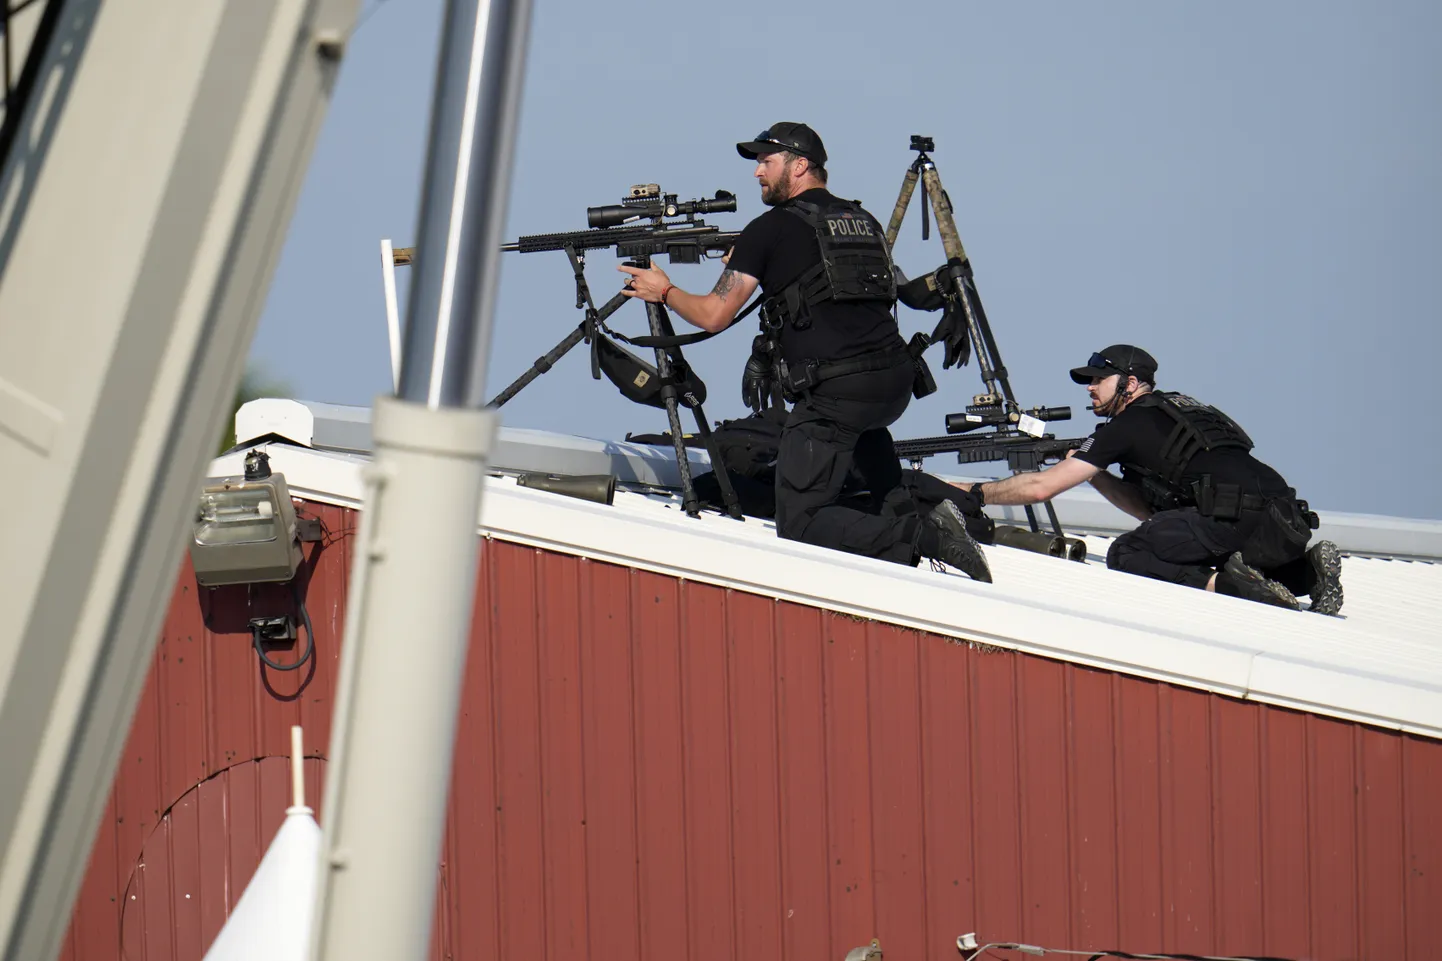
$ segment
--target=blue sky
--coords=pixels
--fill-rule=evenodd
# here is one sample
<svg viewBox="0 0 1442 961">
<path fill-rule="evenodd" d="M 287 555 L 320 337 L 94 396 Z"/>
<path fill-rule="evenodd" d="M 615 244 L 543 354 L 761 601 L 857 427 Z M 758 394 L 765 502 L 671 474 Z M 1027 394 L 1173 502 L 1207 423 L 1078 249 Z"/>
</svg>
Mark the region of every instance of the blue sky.
<svg viewBox="0 0 1442 961">
<path fill-rule="evenodd" d="M 584 229 L 586 206 L 616 202 L 631 183 L 656 182 L 686 198 L 732 189 L 742 199 L 738 213 L 709 219 L 734 230 L 763 210 L 751 173 L 732 145 L 777 120 L 805 120 L 826 140 L 832 188 L 886 218 L 910 159 L 909 134 L 929 133 L 1001 352 L 1024 404 L 1073 405 L 1075 420 L 1055 425 L 1060 436 L 1085 435 L 1095 424 L 1065 370 L 1111 342 L 1135 342 L 1158 357 L 1160 387 L 1189 392 L 1232 413 L 1257 441 L 1257 451 L 1318 507 L 1442 518 L 1442 437 L 1437 428 L 1442 309 L 1429 278 L 1442 273 L 1442 3 L 1406 0 L 1379 3 L 1273 0 L 1264 4 L 920 2 L 892 7 L 855 0 L 788 6 L 741 0 L 722 5 L 536 0 L 509 221 L 511 234 Z M 364 405 L 391 388 L 377 242 L 413 243 L 442 0 L 370 0 L 350 47 L 253 346 L 252 364 L 305 399 Z M 560 254 L 507 255 L 492 342 L 488 392 L 495 393 L 578 323 L 566 258 Z M 627 404 L 607 381 L 593 382 L 580 348 L 504 408 L 504 423 L 606 437 L 664 428 L 664 413 Z M 711 420 L 740 416 L 739 376 L 752 337 L 748 326 L 689 350 L 710 391 Z M 941 434 L 944 418 L 982 388 L 974 367 L 943 372 L 933 349 L 940 391 L 910 408 L 892 432 L 898 437 Z M 912 276 L 942 262 L 939 238 L 923 245 L 915 200 L 895 254 Z M 596 252 L 588 273 L 599 303 L 620 283 L 613 255 Z M 719 264 L 672 269 L 683 288 L 709 290 Z M 641 332 L 645 313 L 633 304 L 612 321 L 620 331 Z M 901 312 L 902 333 L 931 328 L 935 316 Z M 940 457 L 929 464 L 941 473 L 962 469 Z"/>
</svg>

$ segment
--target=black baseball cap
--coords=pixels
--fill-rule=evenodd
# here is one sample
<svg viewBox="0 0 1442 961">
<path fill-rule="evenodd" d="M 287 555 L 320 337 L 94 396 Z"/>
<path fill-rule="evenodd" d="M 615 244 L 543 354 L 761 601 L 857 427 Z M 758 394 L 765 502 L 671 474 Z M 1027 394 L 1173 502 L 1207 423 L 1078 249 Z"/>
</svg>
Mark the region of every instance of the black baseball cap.
<svg viewBox="0 0 1442 961">
<path fill-rule="evenodd" d="M 743 158 L 754 161 L 761 153 L 785 150 L 806 158 L 818 166 L 824 166 L 827 155 L 821 140 L 812 128 L 803 123 L 779 122 L 762 131 L 751 141 L 736 144 L 738 152 Z"/>
<path fill-rule="evenodd" d="M 1072 369 L 1069 374 L 1076 384 L 1089 384 L 1093 378 L 1106 377 L 1113 374 L 1134 375 L 1140 380 L 1154 384 L 1158 364 L 1151 354 L 1135 346 L 1121 344 L 1112 346 L 1091 355 L 1087 365 Z"/>
</svg>

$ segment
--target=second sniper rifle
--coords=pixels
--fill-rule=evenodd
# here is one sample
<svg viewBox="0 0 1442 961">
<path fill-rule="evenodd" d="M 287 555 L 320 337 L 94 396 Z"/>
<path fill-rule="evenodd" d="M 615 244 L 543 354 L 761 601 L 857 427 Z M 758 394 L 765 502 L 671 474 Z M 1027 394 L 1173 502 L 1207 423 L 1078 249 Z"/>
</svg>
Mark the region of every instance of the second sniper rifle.
<svg viewBox="0 0 1442 961">
<path fill-rule="evenodd" d="M 1014 433 L 1002 436 L 990 435 L 962 438 L 950 435 L 895 441 L 894 446 L 898 458 L 915 463 L 929 456 L 941 453 L 957 453 L 959 463 L 986 463 L 1003 460 L 1013 472 L 1037 470 L 1043 466 L 1064 459 L 1068 451 L 1075 450 L 1082 442 L 1082 438 L 1058 439 L 1049 434 L 1038 438 Z"/>
</svg>

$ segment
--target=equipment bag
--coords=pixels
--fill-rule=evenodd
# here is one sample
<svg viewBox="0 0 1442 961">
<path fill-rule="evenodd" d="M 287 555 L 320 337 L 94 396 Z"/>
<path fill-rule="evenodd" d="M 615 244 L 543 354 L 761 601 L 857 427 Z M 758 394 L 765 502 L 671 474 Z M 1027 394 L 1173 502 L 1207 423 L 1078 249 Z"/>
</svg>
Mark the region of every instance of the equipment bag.
<svg viewBox="0 0 1442 961">
<path fill-rule="evenodd" d="M 656 367 L 621 347 L 603 335 L 598 334 L 595 345 L 599 368 L 626 398 L 634 402 L 658 408 L 664 407 L 661 391 L 668 383 L 676 384 L 678 404 L 692 409 L 704 403 L 706 396 L 705 385 L 676 354 L 670 355 L 672 375 L 668 381 L 661 378 Z"/>
</svg>

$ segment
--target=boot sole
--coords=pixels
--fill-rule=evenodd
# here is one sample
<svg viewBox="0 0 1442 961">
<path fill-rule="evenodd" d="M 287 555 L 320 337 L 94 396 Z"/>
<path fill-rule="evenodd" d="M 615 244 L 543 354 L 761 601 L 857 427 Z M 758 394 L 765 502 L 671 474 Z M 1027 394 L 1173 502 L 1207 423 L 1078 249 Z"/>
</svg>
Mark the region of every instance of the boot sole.
<svg viewBox="0 0 1442 961">
<path fill-rule="evenodd" d="M 1338 615 L 1343 605 L 1344 593 L 1340 579 L 1341 567 L 1341 553 L 1337 546 L 1329 541 L 1322 541 L 1308 552 L 1308 559 L 1316 576 L 1309 611 L 1331 616 Z"/>
</svg>

